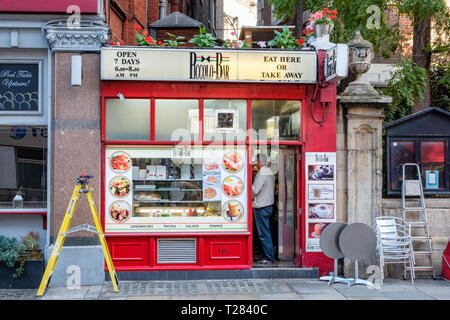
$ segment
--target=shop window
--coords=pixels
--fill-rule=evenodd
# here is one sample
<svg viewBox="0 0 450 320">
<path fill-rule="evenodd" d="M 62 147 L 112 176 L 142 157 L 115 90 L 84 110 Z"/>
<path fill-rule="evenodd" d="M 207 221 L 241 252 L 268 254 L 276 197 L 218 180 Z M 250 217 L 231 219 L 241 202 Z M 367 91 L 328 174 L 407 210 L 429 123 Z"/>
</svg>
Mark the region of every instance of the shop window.
<svg viewBox="0 0 450 320">
<path fill-rule="evenodd" d="M 421 173 L 425 183 L 425 188 L 430 189 L 441 189 L 445 188 L 444 184 L 445 162 L 444 163 L 445 157 L 445 146 L 444 141 L 421 141 Z"/>
<path fill-rule="evenodd" d="M 247 128 L 247 100 L 204 100 L 204 141 L 245 141 Z"/>
<path fill-rule="evenodd" d="M 392 190 L 401 190 L 402 168 L 403 163 L 415 163 L 414 154 L 415 149 L 414 145 L 414 141 L 391 141 L 390 148 L 390 174 L 391 178 L 390 185 Z"/>
<path fill-rule="evenodd" d="M 149 99 L 126 99 L 122 101 L 118 99 L 106 99 L 106 140 L 150 140 L 150 126 L 151 114 L 150 110 L 151 104 Z"/>
<path fill-rule="evenodd" d="M 159 141 L 193 141 L 199 139 L 199 100 L 169 100 L 155 99 L 155 139 Z"/>
<path fill-rule="evenodd" d="M 448 139 L 432 140 L 418 138 L 407 140 L 390 140 L 389 145 L 389 157 L 388 161 L 389 167 L 389 192 L 400 192 L 402 184 L 402 168 L 404 163 L 415 163 L 419 164 L 422 183 L 424 192 L 428 194 L 439 193 L 448 193 L 450 190 L 449 186 L 450 182 L 448 168 L 445 163 L 449 161 L 448 150 Z M 406 179 L 419 179 L 411 166 L 405 173 Z"/>
<path fill-rule="evenodd" d="M 13 127 L 5 126 L 1 126 L 0 132 L 0 209 L 42 208 L 46 208 L 47 190 L 47 128 L 43 127 L 17 126 Z"/>
<path fill-rule="evenodd" d="M 300 138 L 301 134 L 301 102 L 296 100 L 252 100 L 252 118 L 253 140 L 295 140 Z"/>
<path fill-rule="evenodd" d="M 184 145 L 173 146 L 137 146 L 107 147 L 106 152 L 106 164 L 105 177 L 108 190 L 105 199 L 105 228 L 106 232 L 197 232 L 247 231 L 247 191 L 246 146 L 234 146 L 228 149 L 221 146 L 195 147 Z"/>
</svg>

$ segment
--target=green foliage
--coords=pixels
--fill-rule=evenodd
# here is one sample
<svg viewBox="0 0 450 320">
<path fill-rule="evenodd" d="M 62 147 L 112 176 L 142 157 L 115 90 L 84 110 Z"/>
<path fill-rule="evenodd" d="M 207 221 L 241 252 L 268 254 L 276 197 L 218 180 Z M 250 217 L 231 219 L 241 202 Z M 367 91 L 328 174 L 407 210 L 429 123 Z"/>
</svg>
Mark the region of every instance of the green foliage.
<svg viewBox="0 0 450 320">
<path fill-rule="evenodd" d="M 26 249 L 24 245 L 20 243 L 14 238 L 10 238 L 0 235 L 0 261 L 8 267 L 12 267 L 16 266 L 16 270 L 13 276 L 15 278 L 20 277 L 23 273 L 23 267 L 25 259 L 24 258 L 26 254 Z"/>
<path fill-rule="evenodd" d="M 431 107 L 438 107 L 450 111 L 450 64 L 448 63 L 439 62 L 431 66 L 430 75 L 430 89 Z"/>
<path fill-rule="evenodd" d="M 211 34 L 206 32 L 205 28 L 201 26 L 199 28 L 199 34 L 192 36 L 194 37 L 187 42 L 192 43 L 197 47 L 212 47 L 216 46 L 216 40 L 218 39 Z"/>
<path fill-rule="evenodd" d="M 399 9 L 401 13 L 407 14 L 411 19 L 415 19 L 416 21 L 420 21 L 428 19 L 433 17 L 437 14 L 442 12 L 446 10 L 445 0 L 398 0 L 394 1 Z"/>
<path fill-rule="evenodd" d="M 286 25 L 285 27 L 284 25 L 282 33 L 276 30 L 273 31 L 276 35 L 274 39 L 267 42 L 268 46 L 284 49 L 295 49 L 300 47 L 300 44 L 292 34 L 292 33 Z"/>
<path fill-rule="evenodd" d="M 137 33 L 136 32 L 134 41 L 140 46 L 156 46 L 155 40 L 146 32 L 144 31 L 146 33 Z"/>
<path fill-rule="evenodd" d="M 274 5 L 272 12 L 273 15 L 278 19 L 285 20 L 290 19 L 294 17 L 296 13 L 297 0 L 267 0 L 267 1 L 270 5 Z"/>
<path fill-rule="evenodd" d="M 186 38 L 182 36 L 177 36 L 173 34 L 167 32 L 166 34 L 168 35 L 170 39 L 164 40 L 164 44 L 165 46 L 176 47 L 182 44 L 186 44 L 184 43 L 186 42 L 180 41 Z"/>
<path fill-rule="evenodd" d="M 403 59 L 400 64 L 394 66 L 396 70 L 387 84 L 387 92 L 393 99 L 392 107 L 395 108 L 400 105 L 404 105 L 411 108 L 414 104 L 416 99 L 422 99 L 426 89 L 427 73 L 425 69 L 416 65 L 409 59 Z"/>
</svg>

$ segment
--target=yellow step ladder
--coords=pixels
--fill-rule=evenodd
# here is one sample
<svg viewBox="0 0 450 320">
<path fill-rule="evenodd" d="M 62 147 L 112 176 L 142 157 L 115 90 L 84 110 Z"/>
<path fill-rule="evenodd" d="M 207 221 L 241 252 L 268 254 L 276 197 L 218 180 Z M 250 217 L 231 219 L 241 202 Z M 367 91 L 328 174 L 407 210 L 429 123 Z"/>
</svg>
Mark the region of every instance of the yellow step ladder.
<svg viewBox="0 0 450 320">
<path fill-rule="evenodd" d="M 68 233 L 84 230 L 97 233 L 100 241 L 115 293 L 118 292 L 118 280 L 102 228 L 98 214 L 89 185 L 89 179 L 94 177 L 92 176 L 83 174 L 77 178 L 76 185 L 74 190 L 68 207 L 56 240 L 42 279 L 36 295 L 41 297 L 48 286 L 53 273 L 63 245 L 65 239 Z M 95 231 L 93 226 L 84 225 L 68 230 L 78 201 L 80 197 L 81 193 L 85 193 L 89 202 L 90 207 L 95 224 Z"/>
</svg>

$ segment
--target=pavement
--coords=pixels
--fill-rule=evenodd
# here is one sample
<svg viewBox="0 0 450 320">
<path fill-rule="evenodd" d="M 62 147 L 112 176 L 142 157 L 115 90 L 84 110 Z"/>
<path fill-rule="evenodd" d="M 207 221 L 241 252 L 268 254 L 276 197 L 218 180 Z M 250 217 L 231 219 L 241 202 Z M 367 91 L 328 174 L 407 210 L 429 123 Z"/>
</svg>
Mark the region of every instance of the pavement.
<svg viewBox="0 0 450 320">
<path fill-rule="evenodd" d="M 91 286 L 82 286 L 78 288 L 58 287 L 49 287 L 43 296 L 39 297 L 36 296 L 37 289 L 0 289 L 0 300 L 190 300 L 224 300 L 228 301 L 241 300 L 360 300 L 450 300 L 450 282 L 440 279 L 416 279 L 413 286 L 410 280 L 390 279 L 385 279 L 381 289 L 373 288 L 358 284 L 350 287 L 342 283 L 335 283 L 330 285 L 325 281 L 321 281 L 317 279 L 304 279 L 293 278 L 289 279 L 256 279 L 173 281 L 119 281 L 119 292 L 115 293 L 111 282 L 107 282 L 103 285 Z"/>
</svg>

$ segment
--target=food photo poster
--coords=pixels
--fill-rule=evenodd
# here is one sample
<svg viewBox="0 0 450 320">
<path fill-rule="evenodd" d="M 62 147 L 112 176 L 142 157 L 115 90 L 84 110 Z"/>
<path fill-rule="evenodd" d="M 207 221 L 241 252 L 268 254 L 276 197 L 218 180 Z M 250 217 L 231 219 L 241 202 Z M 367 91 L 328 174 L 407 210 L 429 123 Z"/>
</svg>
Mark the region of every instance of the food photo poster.
<svg viewBox="0 0 450 320">
<path fill-rule="evenodd" d="M 305 155 L 305 173 L 307 177 L 305 190 L 306 208 L 307 212 L 305 225 L 306 239 L 306 246 L 305 250 L 308 252 L 321 252 L 320 243 L 320 237 L 325 228 L 330 224 L 336 221 L 336 153 L 317 153 L 307 152 Z"/>
</svg>

